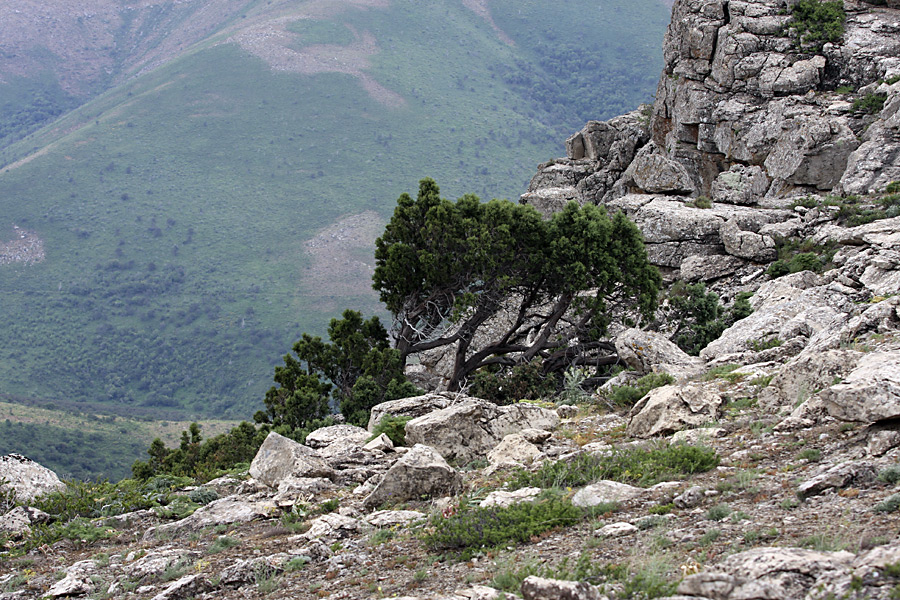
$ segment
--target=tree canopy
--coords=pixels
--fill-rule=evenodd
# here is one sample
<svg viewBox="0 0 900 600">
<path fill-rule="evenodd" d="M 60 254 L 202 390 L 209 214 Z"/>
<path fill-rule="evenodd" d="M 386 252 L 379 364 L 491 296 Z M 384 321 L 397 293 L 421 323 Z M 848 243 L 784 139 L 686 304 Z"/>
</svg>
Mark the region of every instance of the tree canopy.
<svg viewBox="0 0 900 600">
<path fill-rule="evenodd" d="M 534 208 L 498 199 L 483 204 L 477 196 L 467 194 L 454 202 L 440 197 L 438 185 L 431 179 L 421 180 L 416 200 L 403 193 L 383 235 L 376 241 L 374 287 L 393 316 L 393 333 L 402 361 L 412 354 L 454 344 L 456 353 L 449 388 L 460 389 L 470 374 L 486 365 L 517 365 L 540 358 L 546 371 L 563 369 L 570 364 L 599 365 L 614 361 L 612 345 L 602 339 L 609 323 L 609 306 L 628 306 L 638 316 L 649 317 L 655 308 L 660 281 L 659 273 L 649 264 L 639 230 L 622 213 L 609 217 L 601 207 L 572 203 L 545 221 Z"/>
<path fill-rule="evenodd" d="M 275 429 L 284 428 L 288 434 L 305 428 L 310 423 L 331 413 L 330 399 L 339 407 L 348 422 L 363 425 L 367 424 L 370 407 L 383 401 L 415 394 L 418 390 L 406 381 L 399 352 L 390 347 L 386 330 L 376 316 L 364 321 L 360 312 L 346 309 L 341 319 L 332 319 L 328 328 L 329 342 L 325 342 L 319 337 L 306 334 L 292 346 L 295 357 L 289 354 L 284 356 L 284 366 L 276 366 L 274 380 L 279 386 L 270 388 L 264 399 L 266 410 L 257 412 L 254 418 L 257 422 L 271 424 Z"/>
</svg>

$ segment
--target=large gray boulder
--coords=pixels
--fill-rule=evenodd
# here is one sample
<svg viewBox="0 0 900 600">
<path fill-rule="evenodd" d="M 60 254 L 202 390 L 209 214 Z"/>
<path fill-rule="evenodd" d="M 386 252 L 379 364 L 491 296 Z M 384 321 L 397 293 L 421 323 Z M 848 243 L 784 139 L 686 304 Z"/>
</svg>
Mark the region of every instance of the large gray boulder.
<svg viewBox="0 0 900 600">
<path fill-rule="evenodd" d="M 598 588 L 586 582 L 579 582 L 544 578 L 532 575 L 527 577 L 522 584 L 521 589 L 524 600 L 600 600 L 605 597 L 600 592 Z"/>
<path fill-rule="evenodd" d="M 647 490 L 619 482 L 606 480 L 602 480 L 584 487 L 578 490 L 572 498 L 572 504 L 581 507 L 593 507 L 602 504 L 616 502 L 625 502 L 641 496 L 647 493 Z"/>
<path fill-rule="evenodd" d="M 801 350 L 819 331 L 833 328 L 836 322 L 846 321 L 854 309 L 853 301 L 840 291 L 825 286 L 823 280 L 812 272 L 805 271 L 773 280 L 762 285 L 749 301 L 755 310 L 752 314 L 737 322 L 699 353 L 703 359 L 743 363 L 756 362 L 754 345 L 776 339 L 784 343 L 796 339 L 795 347 Z"/>
<path fill-rule="evenodd" d="M 385 416 L 414 418 L 449 406 L 454 400 L 450 394 L 426 394 L 424 395 L 383 402 L 373 407 L 370 412 L 370 418 L 366 429 L 371 433 Z"/>
<path fill-rule="evenodd" d="M 759 392 L 759 402 L 761 406 L 774 411 L 796 406 L 800 402 L 806 401 L 811 395 L 832 385 L 846 376 L 855 366 L 863 354 L 855 350 L 836 349 L 813 353 L 804 352 L 787 362 L 772 379 L 768 386 Z"/>
<path fill-rule="evenodd" d="M 829 414 L 841 420 L 870 423 L 885 420 L 900 418 L 900 350 L 886 352 L 874 352 L 863 355 L 855 367 L 843 381 L 821 392 L 821 398 Z"/>
<path fill-rule="evenodd" d="M 722 397 L 699 386 L 689 385 L 667 385 L 652 390 L 634 405 L 629 414 L 629 420 L 626 430 L 628 436 L 643 438 L 670 434 L 680 430 L 700 426 L 716 420 L 722 401 Z"/>
<path fill-rule="evenodd" d="M 67 488 L 53 471 L 20 454 L 11 454 L 0 457 L 0 494 L 12 490 L 19 502 L 28 502 L 39 496 L 58 491 L 63 491 Z"/>
<path fill-rule="evenodd" d="M 161 525 L 150 529 L 145 532 L 144 539 L 149 540 L 155 537 L 174 537 L 208 527 L 225 524 L 243 523 L 268 518 L 278 513 L 278 509 L 272 501 L 252 500 L 247 497 L 239 495 L 233 495 L 213 501 L 206 505 L 199 508 L 191 515 L 178 521 Z"/>
<path fill-rule="evenodd" d="M 367 429 L 347 424 L 340 424 L 331 426 L 320 428 L 307 435 L 305 442 L 307 446 L 316 449 L 324 448 L 338 441 L 344 441 L 348 440 L 360 444 L 362 444 L 372 436 Z"/>
<path fill-rule="evenodd" d="M 557 412 L 526 403 L 521 403 L 505 406 L 498 406 L 488 401 L 476 398 L 467 398 L 446 408 L 419 417 L 408 422 L 405 429 L 407 443 L 424 444 L 433 448 L 446 459 L 466 463 L 478 458 L 483 458 L 507 435 L 526 429 L 554 430 L 560 422 Z"/>
<path fill-rule="evenodd" d="M 416 444 L 406 453 L 387 471 L 379 484 L 364 500 L 364 505 L 368 508 L 375 508 L 385 504 L 393 504 L 409 500 L 450 494 L 456 492 L 461 486 L 461 477 L 457 471 L 447 464 L 443 457 L 433 449 L 422 444 Z"/>
<path fill-rule="evenodd" d="M 760 599 L 798 600 L 809 598 L 809 590 L 820 590 L 824 599 L 830 590 L 834 597 L 842 597 L 850 581 L 849 569 L 855 556 L 848 552 L 825 552 L 796 548 L 774 548 L 764 547 L 749 550 L 727 557 L 713 569 L 688 576 L 677 586 L 680 597 L 715 600 Z"/>
<path fill-rule="evenodd" d="M 271 432 L 265 440 L 250 465 L 249 473 L 251 477 L 270 487 L 277 488 L 280 481 L 289 477 L 304 478 L 311 478 L 322 477 L 331 479 L 335 478 L 335 472 L 322 458 L 316 451 L 295 441 L 285 437 L 275 432 Z"/>
<path fill-rule="evenodd" d="M 692 357 L 660 333 L 632 328 L 628 328 L 617 336 L 615 342 L 616 351 L 620 359 L 639 374 L 647 374 L 653 372 L 659 372 L 671 374 L 677 378 L 701 373 L 705 365 L 705 361 L 697 357 Z"/>
</svg>

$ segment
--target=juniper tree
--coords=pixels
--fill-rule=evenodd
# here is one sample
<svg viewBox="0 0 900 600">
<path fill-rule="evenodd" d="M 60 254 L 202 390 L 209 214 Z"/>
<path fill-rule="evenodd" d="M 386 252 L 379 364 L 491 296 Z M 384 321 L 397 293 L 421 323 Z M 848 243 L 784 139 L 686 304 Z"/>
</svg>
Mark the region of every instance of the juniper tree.
<svg viewBox="0 0 900 600">
<path fill-rule="evenodd" d="M 629 305 L 638 316 L 649 317 L 655 308 L 660 281 L 659 273 L 649 263 L 639 230 L 621 212 L 609 217 L 602 207 L 572 203 L 546 220 L 532 207 L 497 199 L 483 204 L 476 195 L 466 194 L 454 202 L 440 197 L 438 186 L 432 179 L 422 179 L 416 199 L 401 194 L 394 213 L 376 245 L 373 285 L 393 317 L 392 333 L 404 365 L 408 355 L 454 344 L 455 348 L 450 389 L 461 389 L 469 375 L 483 366 L 523 364 L 540 358 L 546 371 L 561 370 L 572 364 L 597 365 L 615 362 L 614 349 L 603 337 L 609 323 L 609 305 Z"/>
</svg>

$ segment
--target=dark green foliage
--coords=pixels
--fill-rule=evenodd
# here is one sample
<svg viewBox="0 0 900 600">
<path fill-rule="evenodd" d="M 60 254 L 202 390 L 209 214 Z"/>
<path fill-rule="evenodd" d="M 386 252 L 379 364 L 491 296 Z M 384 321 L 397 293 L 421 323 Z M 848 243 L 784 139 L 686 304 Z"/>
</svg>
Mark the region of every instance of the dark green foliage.
<svg viewBox="0 0 900 600">
<path fill-rule="evenodd" d="M 373 430 L 373 438 L 383 434 L 387 435 L 391 440 L 395 446 L 405 446 L 405 424 L 410 421 L 412 417 L 401 416 L 385 415 L 378 423 Z"/>
<path fill-rule="evenodd" d="M 704 446 L 654 444 L 646 448 L 620 448 L 605 456 L 599 456 L 587 453 L 579 455 L 571 460 L 546 463 L 534 472 L 520 471 L 513 483 L 514 488 L 533 486 L 544 488 L 563 487 L 579 487 L 603 479 L 612 480 L 647 486 L 663 481 L 683 478 L 695 473 L 707 471 L 718 466 L 719 458 L 713 449 Z"/>
<path fill-rule="evenodd" d="M 674 382 L 674 377 L 665 373 L 650 373 L 636 380 L 633 385 L 611 386 L 607 393 L 607 398 L 611 404 L 617 407 L 631 407 L 651 390 Z"/>
<path fill-rule="evenodd" d="M 492 507 L 488 508 L 475 507 L 462 509 L 450 516 L 436 515 L 431 520 L 432 531 L 425 535 L 425 542 L 432 551 L 474 552 L 484 548 L 491 548 L 512 542 L 527 542 L 533 536 L 550 529 L 572 525 L 580 520 L 583 512 L 568 501 L 554 496 L 539 501 L 519 503 L 507 508 Z"/>
<path fill-rule="evenodd" d="M 132 466 L 133 477 L 144 480 L 154 476 L 165 475 L 196 478 L 200 480 L 209 480 L 240 463 L 247 463 L 252 460 L 268 433 L 268 428 L 258 429 L 248 422 L 243 422 L 226 433 L 220 434 L 204 442 L 197 422 L 190 425 L 189 431 L 183 431 L 180 446 L 173 449 L 166 448 L 160 439 L 154 440 L 147 451 L 150 457 L 147 461 L 136 461 Z"/>
<path fill-rule="evenodd" d="M 574 202 L 545 221 L 532 207 L 499 200 L 483 203 L 471 193 L 453 202 L 440 197 L 438 187 L 432 179 L 421 180 L 416 200 L 403 193 L 383 235 L 376 242 L 374 286 L 394 318 L 396 343 L 404 360 L 410 354 L 456 343 L 456 358 L 448 388 L 458 390 L 472 372 L 492 364 L 512 366 L 542 357 L 545 371 L 561 371 L 574 362 L 597 365 L 608 363 L 612 347 L 600 339 L 607 327 L 606 307 L 613 302 L 627 302 L 646 318 L 654 311 L 661 276 L 647 260 L 645 247 L 636 226 L 619 213 L 611 217 L 594 205 L 579 206 Z M 511 310 L 513 321 L 472 350 L 473 338 L 499 310 Z M 569 310 L 576 311 L 576 323 L 566 332 L 556 331 L 562 317 Z"/>
<path fill-rule="evenodd" d="M 778 259 L 769 266 L 766 272 L 770 277 L 775 278 L 789 274 L 808 270 L 819 273 L 827 269 L 830 265 L 836 249 L 833 245 L 816 246 L 811 240 L 788 239 L 778 242 Z"/>
<path fill-rule="evenodd" d="M 885 189 L 885 193 L 889 194 L 893 194 L 900 193 L 900 181 L 894 181 L 887 185 Z"/>
<path fill-rule="evenodd" d="M 539 359 L 527 363 L 513 366 L 512 368 L 502 369 L 498 366 L 480 368 L 474 375 L 472 384 L 468 391 L 470 395 L 488 400 L 499 405 L 507 405 L 523 399 L 535 400 L 549 397 L 557 391 L 558 385 L 558 375 L 551 373 L 544 373 Z"/>
<path fill-rule="evenodd" d="M 0 88 L 0 147 L 4 147 L 33 131 L 77 105 L 78 101 L 72 96 L 66 93 L 48 72 L 33 80 L 28 80 L 22 77 L 4 77 L 4 81 Z"/>
<path fill-rule="evenodd" d="M 894 485 L 900 482 L 900 464 L 896 464 L 888 467 L 882 470 L 878 473 L 878 480 L 889 485 Z"/>
<path fill-rule="evenodd" d="M 384 401 L 414 395 L 420 392 L 406 381 L 400 354 L 389 347 L 387 332 L 376 316 L 364 321 L 360 312 L 345 310 L 342 319 L 332 319 L 328 329 L 330 342 L 325 344 L 320 337 L 306 334 L 293 346 L 294 357 L 289 354 L 284 356 L 284 366 L 276 366 L 274 378 L 279 387 L 272 387 L 267 393 L 265 399 L 266 410 L 257 412 L 254 418 L 258 423 L 268 424 L 277 430 L 282 429 L 292 432 L 303 430 L 308 424 L 329 414 L 331 401 L 338 405 L 349 423 L 366 425 L 371 407 Z"/>
<path fill-rule="evenodd" d="M 818 0 L 800 0 L 791 10 L 792 19 L 789 25 L 795 39 L 796 47 L 802 51 L 821 52 L 823 47 L 827 43 L 839 42 L 844 32 L 844 23 L 846 16 L 841 0 L 822 1 Z"/>
<path fill-rule="evenodd" d="M 886 94 L 871 93 L 856 99 L 852 104 L 852 109 L 855 111 L 860 111 L 872 114 L 881 112 L 887 97 Z"/>
<path fill-rule="evenodd" d="M 668 320 L 676 323 L 676 328 L 671 337 L 672 341 L 690 355 L 696 355 L 711 342 L 720 337 L 723 331 L 739 320 L 753 312 L 748 300 L 750 293 L 739 293 L 732 307 L 728 309 L 720 303 L 718 295 L 713 292 L 707 292 L 704 283 L 688 284 L 678 280 L 670 289 L 668 295 Z"/>
</svg>

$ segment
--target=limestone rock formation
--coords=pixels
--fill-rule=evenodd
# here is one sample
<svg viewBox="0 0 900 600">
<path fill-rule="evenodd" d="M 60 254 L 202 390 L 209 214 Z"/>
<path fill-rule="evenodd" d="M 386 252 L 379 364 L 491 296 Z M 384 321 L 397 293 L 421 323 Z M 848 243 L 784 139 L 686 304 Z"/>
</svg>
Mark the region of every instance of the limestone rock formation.
<svg viewBox="0 0 900 600">
<path fill-rule="evenodd" d="M 398 503 L 408 499 L 451 494 L 459 489 L 461 481 L 458 472 L 448 465 L 441 455 L 431 448 L 422 444 L 416 444 L 389 469 L 375 489 L 366 497 L 364 504 L 371 509 L 386 503 Z"/>
<path fill-rule="evenodd" d="M 250 475 L 259 481 L 271 487 L 276 487 L 279 481 L 289 476 L 298 477 L 321 477 L 330 478 L 334 477 L 334 471 L 315 450 L 272 432 L 268 436 L 252 461 L 250 468 Z"/>
<path fill-rule="evenodd" d="M 65 490 L 65 486 L 54 472 L 42 466 L 33 460 L 18 454 L 11 454 L 0 457 L 0 492 L 12 491 L 18 500 L 28 502 L 39 496 L 45 495 L 52 492 Z"/>
<path fill-rule="evenodd" d="M 559 418 L 554 411 L 525 403 L 501 406 L 476 398 L 466 398 L 447 407 L 409 421 L 406 426 L 406 439 L 408 443 L 428 445 L 436 450 L 447 460 L 455 460 L 464 464 L 477 458 L 483 458 L 507 435 L 529 428 L 553 430 L 559 423 Z"/>
</svg>

